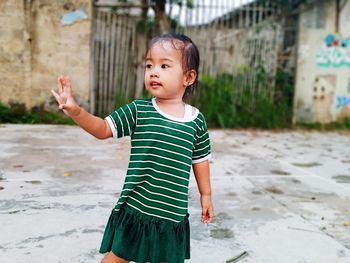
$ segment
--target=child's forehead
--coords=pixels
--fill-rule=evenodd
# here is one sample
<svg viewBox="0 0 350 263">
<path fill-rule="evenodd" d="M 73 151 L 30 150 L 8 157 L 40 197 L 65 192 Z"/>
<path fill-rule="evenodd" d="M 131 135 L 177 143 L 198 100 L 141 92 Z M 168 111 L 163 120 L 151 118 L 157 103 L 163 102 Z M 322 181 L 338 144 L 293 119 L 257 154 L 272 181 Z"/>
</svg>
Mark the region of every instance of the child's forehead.
<svg viewBox="0 0 350 263">
<path fill-rule="evenodd" d="M 152 44 L 152 45 L 148 50 L 146 55 L 146 59 L 150 59 L 154 57 L 166 57 L 181 58 L 182 56 L 182 49 L 180 41 L 161 40 Z M 180 43 L 175 43 L 178 42 Z"/>
</svg>

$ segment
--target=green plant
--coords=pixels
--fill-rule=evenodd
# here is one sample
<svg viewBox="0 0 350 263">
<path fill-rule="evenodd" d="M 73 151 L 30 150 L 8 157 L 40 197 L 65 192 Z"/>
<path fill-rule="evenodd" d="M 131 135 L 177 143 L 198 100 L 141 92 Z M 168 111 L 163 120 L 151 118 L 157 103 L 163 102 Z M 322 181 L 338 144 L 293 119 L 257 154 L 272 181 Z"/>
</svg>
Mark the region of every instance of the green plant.
<svg viewBox="0 0 350 263">
<path fill-rule="evenodd" d="M 116 108 L 120 107 L 131 102 L 132 102 L 133 98 L 131 96 L 127 95 L 125 95 L 125 91 L 124 93 L 120 88 L 118 88 L 115 96 L 116 106 Z"/>
<path fill-rule="evenodd" d="M 235 74 L 221 74 L 217 76 L 204 75 L 197 90 L 190 100 L 190 102 L 200 109 L 206 117 L 209 126 L 214 127 L 226 128 L 243 127 L 272 128 L 291 128 L 293 92 L 293 87 L 290 76 L 286 73 L 282 72 L 278 72 L 276 77 L 275 88 L 271 87 L 269 76 L 262 67 L 258 67 L 255 71 L 255 87 L 247 86 L 242 90 L 240 86 L 246 72 L 244 68 Z M 256 91 L 259 90 L 274 90 L 273 96 L 269 93 Z"/>
<path fill-rule="evenodd" d="M 41 123 L 48 124 L 67 124 L 71 125 L 75 123 L 62 113 L 53 113 L 43 110 L 43 107 L 36 107 L 29 111 L 25 109 L 24 105 L 20 104 L 12 104 L 9 108 L 1 103 L 0 104 L 0 123 L 14 123 L 33 124 L 37 124 Z"/>
</svg>

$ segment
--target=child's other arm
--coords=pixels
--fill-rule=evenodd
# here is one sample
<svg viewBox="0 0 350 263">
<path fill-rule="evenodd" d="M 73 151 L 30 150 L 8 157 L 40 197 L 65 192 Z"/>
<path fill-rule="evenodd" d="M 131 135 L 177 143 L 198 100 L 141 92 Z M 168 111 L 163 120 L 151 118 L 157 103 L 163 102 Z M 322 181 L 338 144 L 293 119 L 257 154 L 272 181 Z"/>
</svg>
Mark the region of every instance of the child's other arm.
<svg viewBox="0 0 350 263">
<path fill-rule="evenodd" d="M 106 120 L 95 116 L 89 113 L 78 105 L 75 101 L 72 95 L 71 83 L 69 77 L 60 76 L 57 81 L 58 93 L 52 90 L 52 93 L 59 105 L 59 109 L 61 109 L 65 114 L 71 118 L 82 128 L 86 131 L 94 136 L 99 139 L 104 139 L 108 138 L 112 136 L 112 132 Z"/>
<path fill-rule="evenodd" d="M 202 222 L 205 224 L 212 222 L 213 218 L 213 207 L 211 199 L 211 191 L 210 176 L 209 161 L 207 160 L 202 162 L 193 164 L 193 170 L 197 183 L 198 188 L 201 196 L 200 198 L 202 209 Z"/>
</svg>

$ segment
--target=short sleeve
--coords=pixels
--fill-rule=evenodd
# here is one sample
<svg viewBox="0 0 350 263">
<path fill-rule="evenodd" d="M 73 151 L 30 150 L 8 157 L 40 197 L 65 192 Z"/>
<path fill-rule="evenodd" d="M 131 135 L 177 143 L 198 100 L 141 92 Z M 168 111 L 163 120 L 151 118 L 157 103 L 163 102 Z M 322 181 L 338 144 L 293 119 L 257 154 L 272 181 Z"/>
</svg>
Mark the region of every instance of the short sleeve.
<svg viewBox="0 0 350 263">
<path fill-rule="evenodd" d="M 114 111 L 108 116 L 105 118 L 107 121 L 112 131 L 114 139 L 115 138 L 119 138 L 125 136 L 131 136 L 135 128 L 137 115 L 137 107 L 135 101 L 131 102 L 133 103 L 127 104 L 119 108 Z"/>
<path fill-rule="evenodd" d="M 192 163 L 199 163 L 204 161 L 210 159 L 211 155 L 211 147 L 208 129 L 206 122 L 203 115 L 199 114 L 201 115 L 199 120 L 201 125 L 199 125 L 198 130 L 196 137 L 192 158 Z"/>
</svg>

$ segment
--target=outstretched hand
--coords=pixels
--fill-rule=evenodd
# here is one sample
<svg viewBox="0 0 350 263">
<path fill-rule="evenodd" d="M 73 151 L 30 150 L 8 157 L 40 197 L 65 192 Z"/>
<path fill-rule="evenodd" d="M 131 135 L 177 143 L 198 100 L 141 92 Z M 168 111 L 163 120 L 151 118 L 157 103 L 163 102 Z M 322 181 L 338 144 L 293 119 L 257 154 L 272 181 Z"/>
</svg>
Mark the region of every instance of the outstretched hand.
<svg viewBox="0 0 350 263">
<path fill-rule="evenodd" d="M 80 111 L 80 107 L 78 105 L 75 101 L 72 95 L 71 82 L 69 78 L 70 77 L 61 76 L 57 78 L 57 84 L 58 94 L 55 90 L 51 90 L 52 93 L 59 105 L 59 109 L 64 111 L 63 112 L 68 116 L 73 117 L 78 115 Z"/>
</svg>

